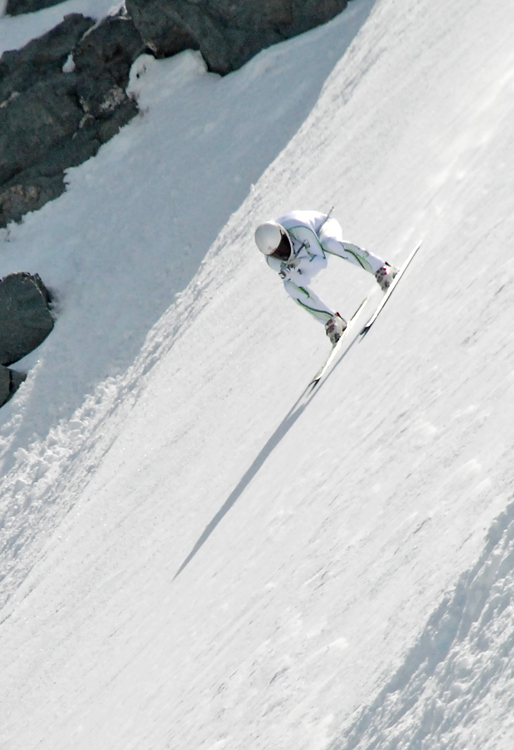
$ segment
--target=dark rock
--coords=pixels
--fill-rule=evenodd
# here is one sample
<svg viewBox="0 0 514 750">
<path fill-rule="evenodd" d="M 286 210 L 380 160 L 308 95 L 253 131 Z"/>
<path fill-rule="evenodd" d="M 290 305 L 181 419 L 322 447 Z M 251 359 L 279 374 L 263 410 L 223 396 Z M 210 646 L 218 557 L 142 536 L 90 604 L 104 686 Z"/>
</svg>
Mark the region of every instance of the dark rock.
<svg viewBox="0 0 514 750">
<path fill-rule="evenodd" d="M 225 74 L 239 68 L 260 50 L 275 43 L 294 36 L 329 20 L 347 7 L 347 0 L 262 0 L 258 3 L 253 0 L 188 0 L 127 0 L 127 10 L 146 43 L 157 57 L 166 57 L 188 48 L 200 50 L 210 70 L 221 74 Z"/>
<path fill-rule="evenodd" d="M 131 64 L 146 48 L 132 21 L 124 16 L 108 17 L 99 24 L 78 14 L 66 16 L 62 23 L 39 39 L 32 41 L 20 51 L 4 53 L 0 61 L 0 226 L 6 226 L 9 221 L 19 221 L 26 212 L 37 209 L 65 191 L 64 170 L 81 163 L 96 154 L 101 145 L 115 135 L 138 111 L 136 103 L 125 92 Z M 70 72 L 63 72 L 63 66 L 71 59 Z"/>
<path fill-rule="evenodd" d="M 27 212 L 36 210 L 63 193 L 65 189 L 64 171 L 70 167 L 77 166 L 96 154 L 101 145 L 109 140 L 128 122 L 138 113 L 137 103 L 124 95 L 122 101 L 110 110 L 108 99 L 103 109 L 99 105 L 98 118 L 83 115 L 79 128 L 73 133 L 71 138 L 64 138 L 49 148 L 48 154 L 41 153 L 40 161 L 33 166 L 20 171 L 16 170 L 16 174 L 0 186 L 0 226 L 5 226 L 11 221 L 20 221 Z"/>
<path fill-rule="evenodd" d="M 125 88 L 128 83 L 130 67 L 135 59 L 145 50 L 145 45 L 139 33 L 131 19 L 123 16 L 112 16 L 105 19 L 81 39 L 74 52 L 74 59 L 76 71 L 94 79 L 101 77 L 107 73 L 120 88 Z"/>
<path fill-rule="evenodd" d="M 5 226 L 11 221 L 21 221 L 23 215 L 30 211 L 35 211 L 64 192 L 65 188 L 64 181 L 62 174 L 50 178 L 40 174 L 30 175 L 30 170 L 28 170 L 0 188 L 0 226 Z"/>
<path fill-rule="evenodd" d="M 0 365 L 0 407 L 4 405 L 12 396 L 26 378 L 25 374 L 10 369 Z"/>
<path fill-rule="evenodd" d="M 88 29 L 95 25 L 95 21 L 91 18 L 87 18 L 80 14 L 71 14 L 66 16 L 60 24 L 42 36 L 30 42 L 21 49 L 14 51 L 5 51 L 0 60 L 0 106 L 5 106 L 10 97 L 14 95 L 19 95 L 43 79 L 61 74 L 64 65 L 69 55 L 74 49 Z"/>
<path fill-rule="evenodd" d="M 49 151 L 65 140 L 70 139 L 78 129 L 84 115 L 77 96 L 76 83 L 71 76 L 54 76 L 36 83 L 22 94 L 11 98 L 6 106 L 0 108 L 0 185 L 19 173 L 45 158 Z"/>
<path fill-rule="evenodd" d="M 146 48 L 139 33 L 130 19 L 122 16 L 106 18 L 80 41 L 73 55 L 77 77 L 76 89 L 80 104 L 85 114 L 96 119 L 107 120 L 120 107 L 126 107 L 129 102 L 125 89 L 129 80 L 130 68 L 133 62 Z M 137 111 L 134 102 L 131 111 L 133 116 Z"/>
<path fill-rule="evenodd" d="M 55 5 L 63 0 L 8 0 L 6 8 L 6 14 L 12 16 L 34 12 L 41 9 Z"/>
<path fill-rule="evenodd" d="M 28 354 L 41 344 L 51 331 L 54 324 L 49 308 L 50 302 L 50 296 L 39 275 L 20 272 L 4 277 L 0 282 L 0 365 L 10 365 Z"/>
<path fill-rule="evenodd" d="M 124 101 L 112 112 L 109 118 L 103 121 L 99 120 L 97 133 L 101 143 L 106 142 L 119 132 L 120 128 L 129 122 L 139 111 L 135 100 L 126 97 Z"/>
<path fill-rule="evenodd" d="M 164 58 L 172 56 L 188 49 L 200 50 L 200 44 L 193 30 L 189 29 L 187 24 L 175 9 L 175 3 L 168 0 L 127 0 L 126 4 L 127 10 L 135 25 L 145 42 L 154 55 L 159 58 Z"/>
</svg>

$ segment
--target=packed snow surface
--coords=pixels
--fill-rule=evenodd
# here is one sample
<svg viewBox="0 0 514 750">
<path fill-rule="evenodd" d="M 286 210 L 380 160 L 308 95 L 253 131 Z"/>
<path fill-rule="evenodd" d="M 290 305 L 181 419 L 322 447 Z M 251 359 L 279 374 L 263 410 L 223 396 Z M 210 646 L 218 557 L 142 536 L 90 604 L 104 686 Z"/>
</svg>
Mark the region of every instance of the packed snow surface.
<svg viewBox="0 0 514 750">
<path fill-rule="evenodd" d="M 142 113 L 83 166 L 69 171 L 67 193 L 0 234 L 0 277 L 17 270 L 39 272 L 54 294 L 57 324 L 48 340 L 17 366 L 30 375 L 13 400 L 0 411 L 1 516 L 0 741 L 1 750 L 162 750 L 169 748 L 217 750 L 513 750 L 513 678 L 514 511 L 511 447 L 514 440 L 514 260 L 511 249 L 514 232 L 514 17 L 511 0 L 434 3 L 427 0 L 358 0 L 330 24 L 261 53 L 243 69 L 222 79 L 208 73 L 196 52 L 161 61 L 142 56 L 133 67 L 131 85 Z M 423 246 L 370 334 L 349 347 L 309 402 L 297 401 L 328 350 L 323 328 L 292 304 L 252 243 L 255 224 L 295 208 L 331 209 L 348 238 L 399 264 L 419 239 Z M 347 318 L 375 285 L 371 276 L 335 258 L 312 286 Z M 20 46 L 80 5 L 72 0 L 28 17 L 0 19 L 1 49 Z M 79 10 L 102 16 L 111 6 L 82 0 Z"/>
</svg>

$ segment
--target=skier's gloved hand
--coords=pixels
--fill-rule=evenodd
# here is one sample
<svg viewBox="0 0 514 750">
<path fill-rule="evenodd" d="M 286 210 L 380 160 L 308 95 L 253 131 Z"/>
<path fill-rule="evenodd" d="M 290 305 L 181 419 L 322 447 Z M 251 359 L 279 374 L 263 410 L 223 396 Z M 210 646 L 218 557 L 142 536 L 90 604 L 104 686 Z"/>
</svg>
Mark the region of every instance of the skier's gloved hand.
<svg viewBox="0 0 514 750">
<path fill-rule="evenodd" d="M 284 281 L 287 280 L 295 281 L 302 273 L 301 269 L 296 267 L 296 263 L 290 263 L 288 264 L 283 264 L 279 272 L 279 275 Z"/>
</svg>

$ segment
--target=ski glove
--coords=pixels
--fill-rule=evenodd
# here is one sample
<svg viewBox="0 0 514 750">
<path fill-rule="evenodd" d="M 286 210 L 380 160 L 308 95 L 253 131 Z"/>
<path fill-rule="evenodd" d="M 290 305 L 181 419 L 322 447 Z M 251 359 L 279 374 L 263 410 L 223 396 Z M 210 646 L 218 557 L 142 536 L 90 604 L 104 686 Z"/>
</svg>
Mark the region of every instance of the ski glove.
<svg viewBox="0 0 514 750">
<path fill-rule="evenodd" d="M 297 268 L 295 264 L 283 264 L 279 272 L 280 278 L 285 281 L 288 280 L 295 282 L 300 280 L 297 278 L 303 274 L 300 268 Z"/>
</svg>

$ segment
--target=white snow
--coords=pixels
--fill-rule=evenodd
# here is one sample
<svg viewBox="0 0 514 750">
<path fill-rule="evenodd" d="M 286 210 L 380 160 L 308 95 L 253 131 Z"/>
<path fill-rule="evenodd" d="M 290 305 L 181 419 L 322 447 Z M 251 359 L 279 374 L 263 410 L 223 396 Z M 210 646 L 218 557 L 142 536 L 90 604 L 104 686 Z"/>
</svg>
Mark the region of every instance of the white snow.
<svg viewBox="0 0 514 750">
<path fill-rule="evenodd" d="M 206 73 L 200 57 L 192 52 L 161 62 L 145 56 L 134 65 L 131 85 L 144 112 L 87 163 L 69 172 L 67 193 L 1 234 L 0 276 L 16 270 L 38 271 L 56 295 L 57 327 L 39 349 L 18 365 L 30 375 L 13 400 L 0 411 L 1 512 L 0 747 L 4 750 L 112 750 L 180 748 L 282 750 L 412 749 L 513 750 L 512 665 L 513 525 L 511 449 L 514 433 L 514 345 L 510 310 L 514 302 L 513 217 L 514 18 L 509 0 L 435 3 L 424 0 L 360 0 L 328 25 L 263 52 L 240 71 L 223 79 Z M 327 351 L 322 328 L 292 304 L 253 246 L 254 225 L 293 208 L 329 209 L 333 205 L 347 237 L 399 263 L 419 238 L 423 246 L 374 329 L 339 362 L 306 408 L 293 406 Z M 334 259 L 315 288 L 347 317 L 375 283 L 357 269 Z M 40 32 L 32 16 L 0 20 L 0 33 L 16 19 L 20 40 Z"/>
</svg>

